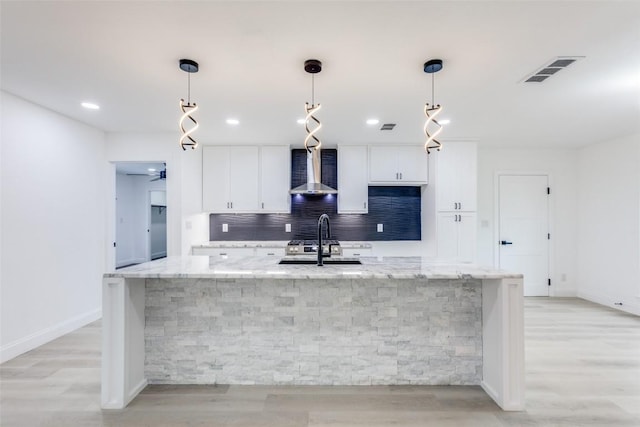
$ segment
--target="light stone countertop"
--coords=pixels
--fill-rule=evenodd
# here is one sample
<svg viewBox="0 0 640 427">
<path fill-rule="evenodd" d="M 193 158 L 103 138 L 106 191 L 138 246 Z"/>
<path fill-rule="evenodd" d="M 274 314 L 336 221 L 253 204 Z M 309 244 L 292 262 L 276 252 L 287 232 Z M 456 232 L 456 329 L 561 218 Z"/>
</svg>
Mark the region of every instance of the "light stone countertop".
<svg viewBox="0 0 640 427">
<path fill-rule="evenodd" d="M 282 248 L 286 247 L 288 241 L 211 241 L 198 244 L 192 246 L 196 248 Z M 372 248 L 372 244 L 367 242 L 353 241 L 340 241 L 340 245 L 344 248 L 351 249 L 356 248 Z"/>
<path fill-rule="evenodd" d="M 287 245 L 287 241 L 209 241 L 194 245 L 191 247 L 198 248 L 283 248 Z"/>
<path fill-rule="evenodd" d="M 204 278 L 227 279 L 245 278 L 266 279 L 388 279 L 463 279 L 467 278 L 486 279 L 522 278 L 522 274 L 508 272 L 470 264 L 457 264 L 443 263 L 425 258 L 415 257 L 361 257 L 362 265 L 327 265 L 320 267 L 313 265 L 279 265 L 280 258 L 272 257 L 247 257 L 224 259 L 205 256 L 174 256 L 121 269 L 105 274 L 105 278 Z"/>
</svg>

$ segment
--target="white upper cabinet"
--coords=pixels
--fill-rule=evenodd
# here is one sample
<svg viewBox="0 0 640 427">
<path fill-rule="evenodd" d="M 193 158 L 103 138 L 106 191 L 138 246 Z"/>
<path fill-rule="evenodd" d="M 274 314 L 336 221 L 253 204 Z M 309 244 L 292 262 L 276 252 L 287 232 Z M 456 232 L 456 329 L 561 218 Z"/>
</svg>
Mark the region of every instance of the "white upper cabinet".
<svg viewBox="0 0 640 427">
<path fill-rule="evenodd" d="M 258 147 L 250 146 L 239 146 L 237 147 L 229 147 L 229 197 L 230 209 L 235 212 L 255 212 L 258 208 L 259 188 L 258 190 L 259 176 L 259 154 Z"/>
<path fill-rule="evenodd" d="M 367 157 L 368 151 L 367 146 L 347 146 L 338 146 L 338 213 L 368 213 L 368 164 Z"/>
<path fill-rule="evenodd" d="M 225 213 L 232 212 L 236 213 L 285 212 L 289 211 L 288 193 L 289 185 L 290 154 L 287 146 L 271 147 L 243 146 L 203 146 L 203 210 L 208 212 Z"/>
<path fill-rule="evenodd" d="M 229 147 L 211 146 L 202 146 L 202 167 L 203 187 L 202 202 L 204 211 L 217 212 L 221 212 L 228 211 L 229 207 Z"/>
<path fill-rule="evenodd" d="M 265 213 L 286 213 L 290 212 L 290 201 L 291 199 L 289 194 L 290 184 L 291 152 L 288 146 L 264 146 L 260 148 L 260 163 L 261 167 L 260 172 L 260 212 Z"/>
<path fill-rule="evenodd" d="M 443 146 L 442 151 L 437 153 L 438 158 L 436 169 L 437 207 L 438 211 L 462 211 L 473 212 L 477 210 L 477 146 L 475 142 L 449 142 Z"/>
<path fill-rule="evenodd" d="M 417 146 L 409 145 L 402 145 L 400 146 L 371 146 L 369 153 L 369 182 L 376 184 L 409 185 L 420 185 L 427 184 L 428 180 L 428 157 L 422 145 Z"/>
</svg>

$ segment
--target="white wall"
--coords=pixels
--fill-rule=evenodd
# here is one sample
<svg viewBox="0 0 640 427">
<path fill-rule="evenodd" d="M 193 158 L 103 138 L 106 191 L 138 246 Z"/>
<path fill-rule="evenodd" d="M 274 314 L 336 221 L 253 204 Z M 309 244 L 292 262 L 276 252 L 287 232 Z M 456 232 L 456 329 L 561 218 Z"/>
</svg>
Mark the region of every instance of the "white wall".
<svg viewBox="0 0 640 427">
<path fill-rule="evenodd" d="M 595 145 L 580 150 L 578 167 L 579 175 L 579 191 L 578 206 L 580 213 L 578 224 L 577 257 L 579 287 L 578 295 L 583 298 L 640 315 L 640 185 L 640 133 L 632 136 Z M 622 303 L 621 307 L 614 303 Z"/>
<path fill-rule="evenodd" d="M 116 174 L 116 240 L 117 246 L 115 251 L 116 255 L 116 267 L 139 263 L 145 260 L 144 255 L 137 255 L 134 235 L 135 225 L 135 186 L 133 176 L 128 176 L 124 174 Z"/>
<path fill-rule="evenodd" d="M 149 220 L 150 191 L 165 191 L 165 180 L 151 181 L 151 177 L 143 176 L 129 176 L 125 174 L 116 174 L 116 194 L 117 198 L 116 205 L 116 267 L 150 261 L 149 246 L 149 235 L 147 231 L 150 227 Z"/>
<path fill-rule="evenodd" d="M 550 296 L 575 296 L 577 292 L 577 283 L 575 246 L 577 227 L 577 150 L 549 149 L 522 149 L 484 148 L 480 143 L 478 153 L 478 264 L 497 266 L 497 241 L 494 234 L 495 228 L 495 184 L 496 172 L 544 172 L 549 174 L 551 190 L 550 200 L 550 224 L 552 238 L 550 242 L 550 271 L 552 282 Z"/>
<path fill-rule="evenodd" d="M 0 360 L 5 361 L 100 317 L 101 313 L 101 280 L 105 265 L 105 199 L 104 150 L 105 136 L 103 132 L 6 93 L 2 92 L 1 194 L 2 216 L 0 225 L 1 259 L 0 303 L 1 307 L 0 346 Z"/>
</svg>

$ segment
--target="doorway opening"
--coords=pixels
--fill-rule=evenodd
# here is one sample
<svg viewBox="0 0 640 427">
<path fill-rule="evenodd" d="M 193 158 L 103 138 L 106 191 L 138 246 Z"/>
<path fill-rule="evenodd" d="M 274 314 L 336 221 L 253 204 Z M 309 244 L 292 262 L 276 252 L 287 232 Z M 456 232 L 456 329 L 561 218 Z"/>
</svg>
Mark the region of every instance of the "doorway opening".
<svg viewBox="0 0 640 427">
<path fill-rule="evenodd" d="M 115 225 L 115 268 L 122 268 L 167 256 L 167 228 L 166 167 L 164 163 L 158 162 L 115 162 L 116 178 L 115 194 L 116 198 L 115 211 L 116 216 Z"/>
</svg>

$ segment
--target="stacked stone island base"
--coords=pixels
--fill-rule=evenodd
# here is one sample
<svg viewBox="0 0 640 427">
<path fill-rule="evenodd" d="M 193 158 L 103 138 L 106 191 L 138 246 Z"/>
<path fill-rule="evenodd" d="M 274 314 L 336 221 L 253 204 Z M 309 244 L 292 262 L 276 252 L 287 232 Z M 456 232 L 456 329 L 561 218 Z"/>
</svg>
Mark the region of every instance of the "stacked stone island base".
<svg viewBox="0 0 640 427">
<path fill-rule="evenodd" d="M 327 266 L 323 267 L 280 265 L 271 258 L 244 258 L 240 260 L 214 260 L 207 257 L 182 257 L 155 261 L 105 275 L 103 301 L 104 330 L 103 351 L 103 408 L 122 408 L 149 383 L 192 384 L 302 384 L 327 385 L 418 384 L 441 385 L 480 385 L 504 410 L 522 410 L 524 405 L 522 276 L 472 266 L 435 264 L 419 258 L 363 259 L 363 265 Z"/>
</svg>

